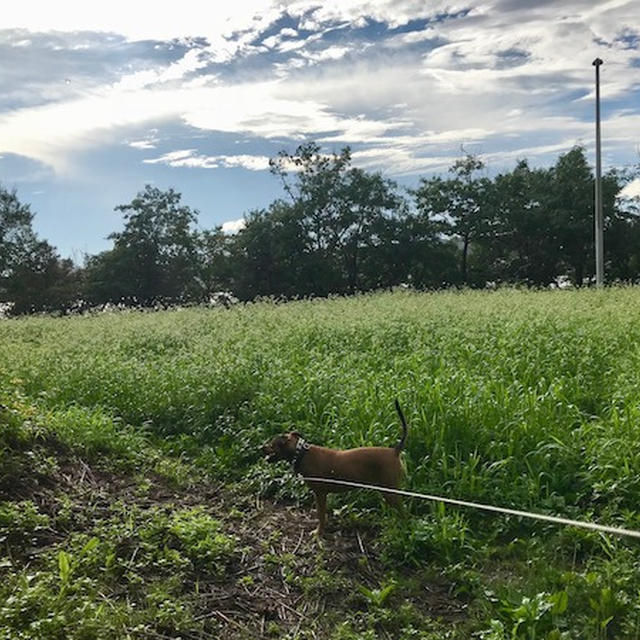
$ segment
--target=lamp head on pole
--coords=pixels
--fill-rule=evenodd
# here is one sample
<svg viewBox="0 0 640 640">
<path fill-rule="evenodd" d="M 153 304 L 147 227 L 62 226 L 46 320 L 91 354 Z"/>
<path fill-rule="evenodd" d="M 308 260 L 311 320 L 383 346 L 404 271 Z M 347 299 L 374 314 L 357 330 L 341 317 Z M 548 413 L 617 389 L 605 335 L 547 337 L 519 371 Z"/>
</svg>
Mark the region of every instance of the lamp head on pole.
<svg viewBox="0 0 640 640">
<path fill-rule="evenodd" d="M 592 65 L 597 67 L 603 64 L 603 60 L 599 58 L 596 58 L 592 63 Z"/>
</svg>

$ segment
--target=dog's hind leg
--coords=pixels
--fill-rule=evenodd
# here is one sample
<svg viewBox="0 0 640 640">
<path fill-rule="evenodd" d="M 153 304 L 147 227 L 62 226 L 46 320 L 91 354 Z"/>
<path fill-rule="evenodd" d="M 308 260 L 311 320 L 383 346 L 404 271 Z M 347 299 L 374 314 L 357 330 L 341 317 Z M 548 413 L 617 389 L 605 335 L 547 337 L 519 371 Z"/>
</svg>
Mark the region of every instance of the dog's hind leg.
<svg viewBox="0 0 640 640">
<path fill-rule="evenodd" d="M 403 518 L 407 517 L 407 512 L 406 508 L 405 503 L 400 495 L 387 493 L 381 493 L 387 505 L 391 507 Z"/>
</svg>

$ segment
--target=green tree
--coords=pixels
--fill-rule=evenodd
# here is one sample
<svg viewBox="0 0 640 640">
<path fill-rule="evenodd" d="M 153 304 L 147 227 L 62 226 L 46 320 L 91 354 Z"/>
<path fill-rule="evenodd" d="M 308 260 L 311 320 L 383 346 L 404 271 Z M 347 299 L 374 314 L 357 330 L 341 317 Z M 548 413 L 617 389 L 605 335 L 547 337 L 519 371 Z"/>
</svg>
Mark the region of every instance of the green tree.
<svg viewBox="0 0 640 640">
<path fill-rule="evenodd" d="M 294 154 L 282 152 L 270 162 L 272 173 L 281 179 L 283 186 L 291 201 L 290 218 L 295 221 L 293 238 L 303 243 L 298 254 L 304 257 L 306 267 L 302 272 L 310 279 L 309 286 L 301 287 L 308 292 L 323 295 L 333 292 L 351 292 L 376 286 L 365 274 L 374 272 L 380 245 L 387 241 L 381 234 L 390 227 L 385 223 L 394 217 L 403 206 L 403 199 L 398 195 L 396 184 L 378 174 L 351 167 L 351 151 L 347 146 L 338 154 L 324 155 L 316 143 L 308 143 L 298 147 Z"/>
<path fill-rule="evenodd" d="M 453 163 L 449 171 L 452 177 L 445 179 L 440 177 L 422 178 L 419 186 L 413 193 L 419 215 L 428 220 L 440 219 L 442 233 L 456 240 L 460 246 L 460 265 L 459 269 L 461 281 L 466 284 L 470 283 L 469 270 L 469 256 L 472 246 L 488 233 L 491 216 L 490 208 L 492 183 L 487 177 L 476 177 L 477 172 L 484 168 L 484 163 L 475 156 L 469 154 Z"/>
<path fill-rule="evenodd" d="M 312 267 L 314 257 L 308 253 L 308 240 L 304 234 L 298 208 L 291 204 L 277 199 L 265 210 L 254 210 L 246 215 L 244 228 L 235 236 L 233 244 L 232 273 L 233 291 L 242 299 L 249 299 L 259 296 L 285 296 L 308 295 L 314 292 L 317 276 Z"/>
<path fill-rule="evenodd" d="M 204 230 L 198 234 L 198 249 L 200 269 L 199 276 L 201 280 L 203 289 L 208 293 L 220 291 L 227 291 L 232 289 L 234 237 L 223 232 L 220 225 L 211 230 Z"/>
<path fill-rule="evenodd" d="M 594 200 L 595 180 L 582 146 L 576 146 L 568 152 L 560 156 L 551 171 L 552 179 L 544 203 L 553 220 L 553 229 L 558 241 L 561 264 L 560 271 L 571 275 L 574 282 L 579 286 L 595 272 L 594 217 Z M 614 239 L 614 233 L 619 234 L 624 225 L 625 213 L 618 207 L 617 198 L 623 184 L 616 172 L 612 171 L 602 177 L 603 210 L 605 231 L 605 257 L 609 252 L 609 260 L 612 252 L 607 250 L 607 243 Z"/>
<path fill-rule="evenodd" d="M 7 283 L 13 276 L 16 268 L 24 259 L 25 255 L 33 245 L 37 243 L 37 237 L 32 227 L 33 215 L 28 205 L 20 202 L 15 191 L 9 191 L 0 185 L 0 291 L 5 295 Z"/>
<path fill-rule="evenodd" d="M 493 218 L 491 233 L 484 238 L 484 265 L 491 265 L 491 275 L 486 279 L 495 279 L 500 281 L 525 283 L 529 285 L 548 285 L 562 272 L 561 263 L 559 233 L 553 214 L 546 202 L 552 185 L 553 173 L 544 169 L 532 170 L 526 160 L 520 160 L 512 172 L 500 174 L 494 179 Z"/>
<path fill-rule="evenodd" d="M 565 272 L 570 272 L 575 283 L 580 286 L 585 278 L 593 274 L 594 264 L 594 177 L 586 158 L 584 147 L 577 146 L 560 156 L 553 167 L 551 187 L 545 202 L 552 217 L 554 229 L 557 234 L 561 259 Z M 607 206 L 609 213 L 611 208 Z"/>
<path fill-rule="evenodd" d="M 10 312 L 15 315 L 38 312 L 66 312 L 81 299 L 82 275 L 71 259 L 61 259 L 53 247 L 45 241 L 37 241 L 24 254 L 21 261 L 15 268 L 12 276 L 7 282 L 7 297 L 14 304 Z"/>
<path fill-rule="evenodd" d="M 608 280 L 634 281 L 640 277 L 640 196 L 630 197 L 623 197 L 621 193 L 624 187 L 633 180 L 638 178 L 640 167 L 633 170 L 612 170 L 605 175 L 603 181 L 603 210 L 605 226 L 604 248 L 605 252 L 605 274 Z"/>
<path fill-rule="evenodd" d="M 391 279 L 392 283 L 407 282 L 418 288 L 443 288 L 459 282 L 459 251 L 454 241 L 443 241 L 441 237 L 442 223 L 429 219 L 424 215 L 408 215 L 397 222 L 396 240 L 390 245 L 393 252 L 393 262 L 396 266 L 395 274 Z"/>
<path fill-rule="evenodd" d="M 395 225 L 404 209 L 406 203 L 398 194 L 396 184 L 383 178 L 380 174 L 372 174 L 355 168 L 350 170 L 341 193 L 344 231 L 341 240 L 341 251 L 344 261 L 347 290 L 352 293 L 362 289 L 369 289 L 395 284 L 394 279 L 385 278 L 384 254 L 383 247 L 388 244 L 393 244 Z"/>
<path fill-rule="evenodd" d="M 32 227 L 33 215 L 29 206 L 20 202 L 15 191 L 10 191 L 0 186 L 0 301 L 12 304 L 11 313 L 18 314 L 41 311 L 64 311 L 78 299 L 80 288 L 80 273 L 71 260 L 63 260 L 49 243 L 39 239 Z"/>
<path fill-rule="evenodd" d="M 138 304 L 149 305 L 159 300 L 174 301 L 197 300 L 205 294 L 200 272 L 197 232 L 193 228 L 197 219 L 197 212 L 181 204 L 181 195 L 172 189 L 165 191 L 148 185 L 129 204 L 116 206 L 116 211 L 122 212 L 125 223 L 123 231 L 110 234 L 109 239 L 114 241 L 114 248 L 90 259 L 87 265 L 89 296 L 96 301 L 135 300 Z"/>
</svg>

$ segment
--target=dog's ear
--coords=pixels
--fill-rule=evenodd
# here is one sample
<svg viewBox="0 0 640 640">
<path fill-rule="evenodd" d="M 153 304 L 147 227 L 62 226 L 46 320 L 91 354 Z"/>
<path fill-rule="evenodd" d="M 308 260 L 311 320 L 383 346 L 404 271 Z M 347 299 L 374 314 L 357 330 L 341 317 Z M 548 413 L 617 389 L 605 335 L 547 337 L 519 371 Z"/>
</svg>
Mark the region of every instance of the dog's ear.
<svg viewBox="0 0 640 640">
<path fill-rule="evenodd" d="M 290 434 L 300 439 L 303 437 L 299 432 L 295 431 L 294 431 Z"/>
</svg>

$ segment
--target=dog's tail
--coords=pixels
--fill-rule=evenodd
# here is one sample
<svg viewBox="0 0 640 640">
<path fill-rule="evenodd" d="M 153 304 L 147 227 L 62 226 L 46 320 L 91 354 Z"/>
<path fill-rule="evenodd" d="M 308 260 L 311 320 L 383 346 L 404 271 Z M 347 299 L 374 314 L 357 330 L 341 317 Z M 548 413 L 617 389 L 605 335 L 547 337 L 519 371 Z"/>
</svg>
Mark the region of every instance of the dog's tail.
<svg viewBox="0 0 640 640">
<path fill-rule="evenodd" d="M 395 407 L 400 419 L 402 425 L 403 431 L 402 435 L 400 439 L 397 443 L 394 448 L 398 454 L 404 449 L 406 438 L 408 433 L 408 429 L 404 415 L 402 411 L 399 403 L 397 399 L 395 401 Z"/>
</svg>

